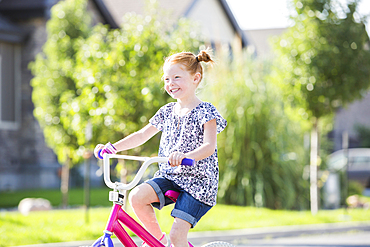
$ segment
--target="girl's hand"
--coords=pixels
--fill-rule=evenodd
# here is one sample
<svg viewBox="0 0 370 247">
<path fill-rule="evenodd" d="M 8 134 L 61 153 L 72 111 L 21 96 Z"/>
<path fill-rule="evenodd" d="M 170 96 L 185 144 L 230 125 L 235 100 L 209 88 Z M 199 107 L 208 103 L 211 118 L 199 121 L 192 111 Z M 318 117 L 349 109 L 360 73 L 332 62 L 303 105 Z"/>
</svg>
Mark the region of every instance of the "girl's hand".
<svg viewBox="0 0 370 247">
<path fill-rule="evenodd" d="M 98 155 L 99 151 L 104 148 L 104 145 L 103 144 L 99 144 L 95 147 L 94 151 L 94 155 L 95 157 L 100 159 Z"/>
<path fill-rule="evenodd" d="M 117 153 L 117 149 L 109 142 L 107 144 L 102 147 L 98 145 L 102 145 L 103 144 L 98 144 L 94 150 L 94 153 L 97 158 L 102 159 L 103 159 L 103 157 L 104 153 L 111 154 L 115 154 Z M 100 157 L 99 155 L 100 153 Z M 103 151 L 100 151 L 101 150 Z"/>
<path fill-rule="evenodd" d="M 173 167 L 181 165 L 182 160 L 187 157 L 185 156 L 186 155 L 180 152 L 174 151 L 176 152 L 171 153 L 169 157 L 169 162 L 172 168 Z"/>
</svg>

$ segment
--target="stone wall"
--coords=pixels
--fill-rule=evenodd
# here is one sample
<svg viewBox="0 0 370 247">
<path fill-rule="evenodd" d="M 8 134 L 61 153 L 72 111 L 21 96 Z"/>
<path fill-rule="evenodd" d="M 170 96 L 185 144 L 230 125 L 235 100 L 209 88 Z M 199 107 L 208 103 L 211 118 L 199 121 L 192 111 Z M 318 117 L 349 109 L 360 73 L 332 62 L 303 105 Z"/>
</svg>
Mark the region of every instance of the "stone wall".
<svg viewBox="0 0 370 247">
<path fill-rule="evenodd" d="M 36 54 L 40 52 L 46 39 L 46 28 L 45 30 L 46 20 L 43 18 L 39 18 L 30 20 L 26 22 L 17 23 L 17 25 L 28 33 L 26 40 L 21 46 L 21 114 L 20 127 L 15 130 L 0 130 L 0 155 L 1 159 L 0 166 L 0 191 L 5 190 L 9 190 L 28 189 L 44 187 L 51 188 L 57 188 L 60 184 L 60 180 L 58 176 L 59 165 L 55 155 L 51 149 L 46 146 L 43 134 L 38 123 L 33 115 L 32 90 L 30 83 L 32 75 L 27 65 L 34 60 Z"/>
</svg>

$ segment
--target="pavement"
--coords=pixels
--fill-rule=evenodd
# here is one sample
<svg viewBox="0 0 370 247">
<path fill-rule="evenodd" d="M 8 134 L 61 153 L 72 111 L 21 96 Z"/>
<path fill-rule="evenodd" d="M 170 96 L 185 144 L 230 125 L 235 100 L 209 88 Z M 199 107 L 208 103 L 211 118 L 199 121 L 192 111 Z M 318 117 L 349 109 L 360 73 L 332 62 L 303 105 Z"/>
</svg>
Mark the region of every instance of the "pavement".
<svg viewBox="0 0 370 247">
<path fill-rule="evenodd" d="M 249 247 L 324 247 L 370 247 L 370 236 L 369 232 L 346 232 L 344 233 L 338 233 L 324 234 L 304 236 L 272 239 L 259 240 L 255 240 L 249 241 L 243 244 L 238 246 Z"/>
<path fill-rule="evenodd" d="M 272 246 L 277 247 L 287 246 L 310 247 L 322 246 L 331 247 L 340 247 L 355 246 L 362 247 L 366 246 L 370 247 L 370 221 L 356 222 L 334 223 L 327 224 L 305 225 L 274 227 L 255 228 L 225 231 L 194 232 L 190 232 L 188 237 L 190 242 L 196 247 L 203 245 L 203 244 L 215 241 L 222 241 L 231 243 L 237 246 L 256 247 Z M 95 240 L 83 241 L 43 244 L 20 246 L 16 247 L 71 247 L 90 246 Z M 123 246 L 118 239 L 113 238 L 115 247 L 121 247 Z M 141 245 L 142 241 L 135 237 L 134 239 L 137 244 Z"/>
</svg>

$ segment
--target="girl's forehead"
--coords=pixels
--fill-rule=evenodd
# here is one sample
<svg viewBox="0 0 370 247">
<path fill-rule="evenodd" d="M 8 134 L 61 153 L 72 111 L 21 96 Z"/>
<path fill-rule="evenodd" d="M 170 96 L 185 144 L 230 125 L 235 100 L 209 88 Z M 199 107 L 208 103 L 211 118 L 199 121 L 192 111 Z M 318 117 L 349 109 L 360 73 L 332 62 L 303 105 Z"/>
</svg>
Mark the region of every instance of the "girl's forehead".
<svg viewBox="0 0 370 247">
<path fill-rule="evenodd" d="M 178 73 L 183 72 L 181 73 L 186 72 L 185 68 L 183 67 L 185 66 L 179 63 L 168 63 L 164 65 L 163 70 L 165 74 Z"/>
</svg>

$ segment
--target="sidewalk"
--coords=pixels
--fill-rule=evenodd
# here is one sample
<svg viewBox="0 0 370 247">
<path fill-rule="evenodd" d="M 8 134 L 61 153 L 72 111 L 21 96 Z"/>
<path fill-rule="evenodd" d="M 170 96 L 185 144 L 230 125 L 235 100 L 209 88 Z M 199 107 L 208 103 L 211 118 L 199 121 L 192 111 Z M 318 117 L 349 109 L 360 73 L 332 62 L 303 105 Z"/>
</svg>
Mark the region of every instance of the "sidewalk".
<svg viewBox="0 0 370 247">
<path fill-rule="evenodd" d="M 246 240 L 280 238 L 307 235 L 318 235 L 332 233 L 337 233 L 353 231 L 364 232 L 370 232 L 370 221 L 363 222 L 356 222 L 334 223 L 327 224 L 307 225 L 286 226 L 278 227 L 253 228 L 236 230 L 224 231 L 191 232 L 189 234 L 189 240 L 194 246 L 198 247 L 208 242 L 217 241 L 223 241 L 235 244 L 242 243 Z M 42 244 L 22 246 L 17 247 L 69 247 L 90 246 L 95 240 L 91 240 L 89 241 L 82 241 L 58 243 Z M 115 247 L 122 247 L 122 245 L 117 238 L 113 238 L 113 240 Z M 142 241 L 135 236 L 134 240 L 140 246 Z"/>
</svg>

